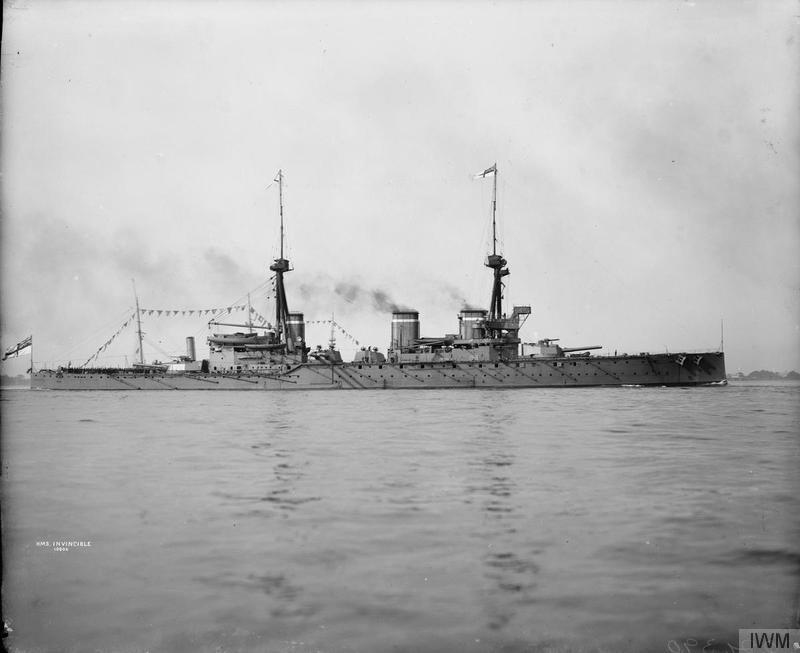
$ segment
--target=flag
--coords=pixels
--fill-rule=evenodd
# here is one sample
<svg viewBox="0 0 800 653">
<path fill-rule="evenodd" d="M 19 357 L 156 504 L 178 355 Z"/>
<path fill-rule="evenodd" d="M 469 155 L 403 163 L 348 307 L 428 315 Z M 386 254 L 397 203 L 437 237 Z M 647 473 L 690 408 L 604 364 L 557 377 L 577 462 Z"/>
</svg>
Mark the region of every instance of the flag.
<svg viewBox="0 0 800 653">
<path fill-rule="evenodd" d="M 497 164 L 495 164 L 481 173 L 477 173 L 474 177 L 476 179 L 480 178 L 484 178 L 490 174 L 496 174 L 497 170 Z"/>
<path fill-rule="evenodd" d="M 5 352 L 2 360 L 6 360 L 10 357 L 17 357 L 21 351 L 27 348 L 32 346 L 32 336 L 29 336 L 23 340 L 15 345 L 8 348 Z"/>
</svg>

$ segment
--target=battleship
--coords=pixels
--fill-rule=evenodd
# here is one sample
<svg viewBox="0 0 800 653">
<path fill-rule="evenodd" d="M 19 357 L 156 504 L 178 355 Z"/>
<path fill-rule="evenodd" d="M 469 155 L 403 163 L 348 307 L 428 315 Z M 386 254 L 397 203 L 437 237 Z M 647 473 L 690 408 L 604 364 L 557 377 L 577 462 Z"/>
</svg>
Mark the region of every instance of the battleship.
<svg viewBox="0 0 800 653">
<path fill-rule="evenodd" d="M 524 344 L 519 331 L 532 313 L 530 305 L 512 306 L 510 312 L 504 304 L 504 279 L 510 274 L 507 261 L 497 249 L 497 164 L 476 176 L 492 178 L 492 246 L 484 264 L 492 273 L 492 289 L 488 308 L 463 308 L 459 313 L 457 331 L 436 337 L 420 337 L 420 312 L 409 309 L 391 312 L 389 347 L 385 354 L 370 346 L 357 351 L 352 361 L 344 361 L 332 338 L 328 347 L 307 347 L 303 312 L 290 312 L 284 277 L 293 269 L 284 254 L 283 172 L 278 172 L 280 219 L 280 253 L 271 265 L 275 308 L 274 323 L 261 325 L 212 322 L 208 325 L 247 328 L 233 333 L 213 333 L 208 336 L 209 356 L 198 360 L 193 336 L 186 339 L 186 353 L 169 363 L 145 363 L 142 345 L 141 314 L 137 297 L 135 314 L 139 344 L 139 362 L 130 367 L 64 367 L 31 371 L 31 388 L 49 390 L 300 390 L 368 389 L 547 388 L 619 386 L 691 386 L 724 385 L 726 381 L 724 351 L 713 351 L 606 355 L 598 352 L 602 345 L 564 346 L 555 337 Z"/>
</svg>

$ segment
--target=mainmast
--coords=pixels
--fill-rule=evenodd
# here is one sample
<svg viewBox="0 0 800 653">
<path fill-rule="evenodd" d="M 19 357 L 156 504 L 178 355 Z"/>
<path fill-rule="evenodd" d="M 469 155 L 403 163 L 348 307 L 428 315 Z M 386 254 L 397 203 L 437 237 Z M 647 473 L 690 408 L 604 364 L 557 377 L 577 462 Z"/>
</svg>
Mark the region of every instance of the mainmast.
<svg viewBox="0 0 800 653">
<path fill-rule="evenodd" d="M 283 210 L 282 187 L 282 170 L 279 169 L 276 180 L 278 181 L 279 187 L 279 199 L 280 221 L 280 259 L 283 259 L 284 235 L 284 221 Z"/>
<path fill-rule="evenodd" d="M 503 315 L 502 304 L 502 291 L 503 287 L 502 278 L 510 273 L 506 267 L 507 261 L 497 251 L 496 215 L 497 197 L 497 163 L 486 170 L 479 176 L 484 177 L 491 173 L 493 177 L 492 218 L 492 254 L 488 256 L 485 265 L 493 270 L 494 275 L 492 293 L 489 312 L 489 321 L 502 319 Z"/>
<path fill-rule="evenodd" d="M 289 261 L 284 258 L 284 229 L 282 187 L 283 174 L 280 169 L 274 179 L 279 185 L 280 221 L 280 257 L 270 266 L 270 270 L 275 272 L 276 327 L 281 335 L 282 342 L 286 343 L 287 351 L 294 352 L 294 343 L 288 332 L 288 319 L 289 313 L 283 279 L 283 275 L 290 270 Z"/>
<path fill-rule="evenodd" d="M 136 291 L 135 281 L 133 278 L 132 281 L 134 291 L 136 312 L 137 326 L 137 332 L 139 347 L 138 346 L 139 354 L 139 362 L 142 366 L 144 364 L 143 347 L 143 333 L 141 327 L 141 319 L 140 317 L 141 313 L 138 300 L 138 295 Z"/>
<path fill-rule="evenodd" d="M 493 172 L 493 188 L 492 211 L 493 242 L 493 255 L 496 255 L 496 245 L 497 241 L 496 232 L 496 214 L 497 192 L 497 165 L 496 163 L 492 166 Z"/>
</svg>

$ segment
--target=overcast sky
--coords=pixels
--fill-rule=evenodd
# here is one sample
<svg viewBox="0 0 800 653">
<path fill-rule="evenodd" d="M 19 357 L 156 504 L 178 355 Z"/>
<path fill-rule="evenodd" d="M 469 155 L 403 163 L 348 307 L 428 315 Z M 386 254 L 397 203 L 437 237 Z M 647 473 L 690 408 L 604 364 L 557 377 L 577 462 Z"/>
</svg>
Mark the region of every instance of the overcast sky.
<svg viewBox="0 0 800 653">
<path fill-rule="evenodd" d="M 249 290 L 256 310 L 267 315 L 264 285 L 278 248 L 278 194 L 272 178 L 283 168 L 288 257 L 295 268 L 286 278 L 290 309 L 314 321 L 335 317 L 360 344 L 388 346 L 391 303 L 420 310 L 424 337 L 457 330 L 457 312 L 465 305 L 488 307 L 491 272 L 482 264 L 489 245 L 491 179 L 475 181 L 472 175 L 498 161 L 500 247 L 510 264 L 506 304 L 530 304 L 534 312 L 521 333 L 525 341 L 557 336 L 565 346 L 602 345 L 611 353 L 718 348 L 723 322 L 728 371 L 800 369 L 800 254 L 798 6 L 795 2 L 325 2 L 8 2 L 4 4 L 2 53 L 2 347 L 33 334 L 36 362 L 81 364 L 119 330 L 132 311 L 134 277 L 142 307 L 174 311 L 240 305 Z M 147 359 L 182 352 L 184 335 L 195 335 L 204 353 L 207 317 L 145 317 Z M 134 356 L 135 334 L 129 324 L 102 354 L 99 362 L 116 364 Z M 327 344 L 328 327 L 309 325 L 309 344 Z M 3 365 L 4 373 L 25 372 L 27 357 Z M 339 333 L 339 344 L 349 357 L 354 345 Z"/>
</svg>

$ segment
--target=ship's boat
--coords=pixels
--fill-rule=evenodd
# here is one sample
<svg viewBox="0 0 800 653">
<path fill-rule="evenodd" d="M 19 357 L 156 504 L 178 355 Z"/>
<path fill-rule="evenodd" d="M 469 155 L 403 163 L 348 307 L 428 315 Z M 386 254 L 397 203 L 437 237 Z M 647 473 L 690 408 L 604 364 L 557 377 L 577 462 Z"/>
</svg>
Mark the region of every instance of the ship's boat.
<svg viewBox="0 0 800 653">
<path fill-rule="evenodd" d="M 238 332 L 231 334 L 215 334 L 207 338 L 208 344 L 215 345 L 233 347 L 274 348 L 278 349 L 282 347 L 281 344 L 273 342 L 271 336 L 260 336 L 255 333 L 244 333 Z"/>
<path fill-rule="evenodd" d="M 557 338 L 545 338 L 533 343 L 523 343 L 518 333 L 532 312 L 528 305 L 505 307 L 503 281 L 510 273 L 496 239 L 497 171 L 496 163 L 478 176 L 493 178 L 492 209 L 492 248 L 484 263 L 494 277 L 488 308 L 464 308 L 458 315 L 458 332 L 431 337 L 421 337 L 419 312 L 409 309 L 394 311 L 391 316 L 389 347 L 385 355 L 374 348 L 361 348 L 350 363 L 343 361 L 332 332 L 328 348 L 306 346 L 304 313 L 289 311 L 284 276 L 293 269 L 283 253 L 283 173 L 278 171 L 281 231 L 280 254 L 271 265 L 275 308 L 274 325 L 232 324 L 210 321 L 209 326 L 247 327 L 247 332 L 217 333 L 208 336 L 209 358 L 197 361 L 193 338 L 187 338 L 187 352 L 168 365 L 145 365 L 142 352 L 142 335 L 138 297 L 135 301 L 140 360 L 134 368 L 64 368 L 31 372 L 31 388 L 72 390 L 191 389 L 274 390 L 341 389 L 508 388 L 614 386 L 681 386 L 720 385 L 726 382 L 724 352 L 718 351 L 665 353 L 611 354 L 595 353 L 602 345 L 562 346 Z"/>
</svg>

